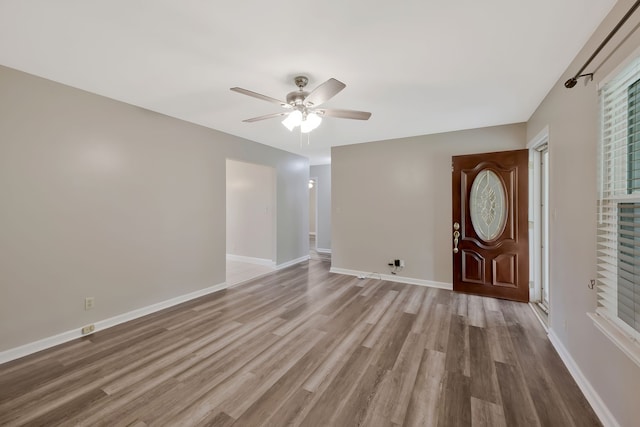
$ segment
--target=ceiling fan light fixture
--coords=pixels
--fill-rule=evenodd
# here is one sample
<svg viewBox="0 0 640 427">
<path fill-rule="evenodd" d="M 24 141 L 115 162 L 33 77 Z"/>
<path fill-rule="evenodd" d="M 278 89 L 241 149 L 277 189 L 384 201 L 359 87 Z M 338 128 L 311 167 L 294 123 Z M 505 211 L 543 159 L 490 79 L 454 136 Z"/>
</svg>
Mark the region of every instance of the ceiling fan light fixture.
<svg viewBox="0 0 640 427">
<path fill-rule="evenodd" d="M 287 116 L 282 122 L 283 125 L 290 131 L 291 131 L 302 123 L 302 114 L 299 110 L 295 110 L 290 113 Z"/>
<path fill-rule="evenodd" d="M 305 76 L 298 76 L 293 80 L 299 90 L 288 93 L 286 97 L 286 102 L 262 94 L 238 87 L 231 88 L 232 91 L 279 105 L 289 111 L 269 114 L 244 120 L 242 121 L 251 123 L 268 119 L 285 116 L 282 123 L 290 132 L 300 125 L 300 133 L 309 133 L 320 125 L 324 116 L 338 118 L 357 120 L 367 120 L 372 116 L 370 112 L 352 110 L 324 108 L 316 109 L 322 104 L 344 89 L 346 85 L 338 80 L 331 78 L 318 86 L 310 92 L 304 91 L 309 79 Z"/>
<path fill-rule="evenodd" d="M 312 112 L 308 114 L 306 118 L 301 124 L 301 133 L 308 133 L 315 129 L 319 126 L 323 119 L 317 114 Z"/>
</svg>

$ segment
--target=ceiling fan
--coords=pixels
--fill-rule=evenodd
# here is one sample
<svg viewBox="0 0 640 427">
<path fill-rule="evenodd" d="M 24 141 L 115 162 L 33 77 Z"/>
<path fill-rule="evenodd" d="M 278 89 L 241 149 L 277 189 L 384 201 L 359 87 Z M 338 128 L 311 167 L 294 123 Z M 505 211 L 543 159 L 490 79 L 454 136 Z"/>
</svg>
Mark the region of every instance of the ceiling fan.
<svg viewBox="0 0 640 427">
<path fill-rule="evenodd" d="M 265 115 L 244 120 L 243 122 L 254 122 L 272 118 L 287 116 L 281 123 L 291 131 L 299 125 L 302 133 L 307 133 L 319 126 L 323 116 L 359 120 L 367 120 L 372 116 L 370 112 L 352 110 L 317 108 L 323 103 L 330 99 L 346 87 L 344 83 L 332 78 L 323 83 L 310 92 L 304 90 L 309 81 L 307 76 L 298 76 L 293 79 L 299 91 L 292 91 L 286 95 L 286 102 L 245 89 L 237 87 L 230 88 L 233 91 L 280 105 L 285 111 Z"/>
</svg>

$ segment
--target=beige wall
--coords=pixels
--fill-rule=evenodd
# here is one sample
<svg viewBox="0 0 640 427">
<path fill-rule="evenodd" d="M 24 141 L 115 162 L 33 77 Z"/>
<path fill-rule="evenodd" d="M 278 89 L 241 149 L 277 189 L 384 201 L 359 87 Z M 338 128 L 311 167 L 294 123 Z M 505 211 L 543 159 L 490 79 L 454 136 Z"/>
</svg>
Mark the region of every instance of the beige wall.
<svg viewBox="0 0 640 427">
<path fill-rule="evenodd" d="M 398 258 L 406 260 L 406 266 L 398 276 L 448 284 L 452 283 L 451 230 L 451 157 L 455 155 L 521 149 L 526 145 L 524 124 L 510 125 L 353 145 L 332 148 L 332 267 L 367 272 L 390 273 L 387 264 L 390 259 Z"/>
<path fill-rule="evenodd" d="M 275 168 L 227 159 L 226 164 L 226 253 L 228 254 L 265 260 L 274 261 L 275 237 Z"/>
<path fill-rule="evenodd" d="M 0 340 L 0 352 L 175 297 L 223 283 L 225 279 L 225 158 L 272 166 L 277 170 L 277 264 L 283 263 L 308 255 L 308 159 L 15 71 L 0 66 Z M 95 309 L 84 312 L 84 297 L 95 296 Z"/>
<path fill-rule="evenodd" d="M 596 71 L 595 80 L 585 85 L 582 79 L 572 90 L 564 89 L 563 82 L 577 71 L 622 16 L 632 5 L 632 1 L 625 0 L 618 3 L 581 52 L 555 85 L 529 121 L 527 127 L 527 139 L 533 139 L 546 125 L 549 129 L 550 182 L 550 279 L 551 329 L 571 355 L 578 367 L 621 426 L 639 425 L 640 413 L 638 398 L 640 391 L 640 369 L 602 334 L 585 314 L 596 309 L 596 292 L 588 289 L 589 280 L 596 277 L 596 164 L 599 116 L 597 84 L 635 50 L 640 46 L 640 31 L 634 34 L 605 61 L 621 37 L 616 37 L 585 72 Z M 640 17 L 638 13 L 619 31 L 623 36 L 640 21 Z"/>
<path fill-rule="evenodd" d="M 331 250 L 331 165 L 315 165 L 310 167 L 311 175 L 317 178 L 316 184 L 317 204 L 317 233 L 316 240 L 317 248 L 325 252 Z"/>
</svg>

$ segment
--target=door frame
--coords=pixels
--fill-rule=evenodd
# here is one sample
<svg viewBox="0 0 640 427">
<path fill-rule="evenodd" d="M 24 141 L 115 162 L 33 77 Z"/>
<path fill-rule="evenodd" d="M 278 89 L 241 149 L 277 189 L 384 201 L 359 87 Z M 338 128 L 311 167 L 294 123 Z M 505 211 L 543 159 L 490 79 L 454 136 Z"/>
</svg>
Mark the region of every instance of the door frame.
<svg viewBox="0 0 640 427">
<path fill-rule="evenodd" d="M 318 176 L 310 176 L 309 183 L 313 181 L 314 185 L 314 190 L 313 192 L 315 200 L 314 201 L 314 205 L 315 213 L 314 211 L 315 225 L 314 231 L 309 228 L 309 234 L 314 236 L 315 247 L 309 249 L 313 250 L 317 250 L 318 244 L 319 225 L 318 216 Z M 311 193 L 311 188 L 309 188 L 309 193 Z M 308 200 L 311 201 L 311 198 Z"/>
</svg>

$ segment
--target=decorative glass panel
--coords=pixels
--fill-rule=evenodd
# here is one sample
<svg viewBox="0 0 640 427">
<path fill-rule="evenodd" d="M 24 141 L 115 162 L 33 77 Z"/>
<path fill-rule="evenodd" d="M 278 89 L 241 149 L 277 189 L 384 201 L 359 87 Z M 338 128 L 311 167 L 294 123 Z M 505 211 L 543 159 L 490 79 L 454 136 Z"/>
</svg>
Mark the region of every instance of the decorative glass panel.
<svg viewBox="0 0 640 427">
<path fill-rule="evenodd" d="M 497 238 L 503 231 L 506 221 L 507 216 L 506 193 L 504 186 L 500 178 L 491 170 L 485 169 L 478 174 L 473 182 L 470 194 L 470 214 L 472 223 L 475 231 L 479 237 L 486 241 L 491 241 Z"/>
</svg>

